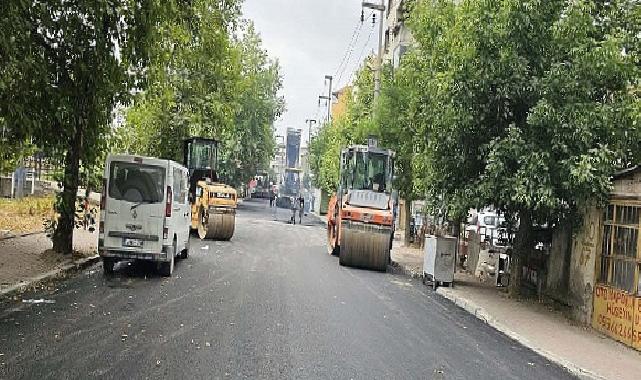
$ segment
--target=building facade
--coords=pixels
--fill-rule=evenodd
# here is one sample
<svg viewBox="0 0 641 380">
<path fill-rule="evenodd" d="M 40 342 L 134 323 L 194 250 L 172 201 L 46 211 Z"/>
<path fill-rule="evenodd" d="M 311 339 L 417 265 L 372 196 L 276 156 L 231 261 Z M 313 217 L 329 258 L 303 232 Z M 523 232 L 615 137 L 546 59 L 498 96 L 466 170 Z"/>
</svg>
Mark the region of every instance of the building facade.
<svg viewBox="0 0 641 380">
<path fill-rule="evenodd" d="M 406 23 L 408 15 L 407 6 L 407 0 L 386 0 L 386 11 L 384 45 L 384 52 L 383 61 L 387 63 L 391 63 L 394 68 L 398 68 L 402 56 L 416 43 Z"/>
</svg>

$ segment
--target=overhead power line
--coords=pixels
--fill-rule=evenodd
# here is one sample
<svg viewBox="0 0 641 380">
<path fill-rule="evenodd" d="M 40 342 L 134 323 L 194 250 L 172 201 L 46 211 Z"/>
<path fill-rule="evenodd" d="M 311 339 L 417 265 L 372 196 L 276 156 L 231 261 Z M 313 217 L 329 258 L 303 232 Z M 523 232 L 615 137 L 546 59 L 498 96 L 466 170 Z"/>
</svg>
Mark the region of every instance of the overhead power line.
<svg viewBox="0 0 641 380">
<path fill-rule="evenodd" d="M 362 22 L 359 21 L 356 25 L 353 31 L 352 35 L 343 55 L 341 60 L 336 70 L 335 71 L 334 76 L 337 76 L 342 67 L 343 71 L 345 66 L 354 49 L 355 44 L 360 36 L 360 32 L 362 27 Z"/>
<path fill-rule="evenodd" d="M 374 25 L 373 24 L 368 34 L 367 40 L 363 46 L 359 57 L 350 73 L 349 80 L 348 78 L 348 83 L 352 83 L 351 82 L 356 71 L 357 71 L 361 64 L 366 50 L 367 49 L 372 37 L 374 29 Z"/>
<path fill-rule="evenodd" d="M 364 15 L 359 24 L 359 32 L 356 40 L 354 41 L 350 50 L 347 58 L 340 73 L 338 76 L 337 84 L 338 84 L 340 89 L 340 87 L 342 78 L 348 68 L 351 61 L 352 55 L 353 54 L 358 42 L 360 38 L 360 33 L 362 29 L 363 22 L 373 16 L 373 12 L 371 12 L 365 18 Z M 371 36 L 367 38 L 371 38 Z"/>
</svg>

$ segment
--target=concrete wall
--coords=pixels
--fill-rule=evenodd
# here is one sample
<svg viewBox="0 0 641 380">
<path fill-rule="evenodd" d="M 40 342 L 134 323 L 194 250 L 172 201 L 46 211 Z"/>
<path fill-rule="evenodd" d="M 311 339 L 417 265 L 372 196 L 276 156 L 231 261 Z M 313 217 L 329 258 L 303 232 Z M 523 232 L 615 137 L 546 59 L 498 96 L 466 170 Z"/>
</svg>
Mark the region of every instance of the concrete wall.
<svg viewBox="0 0 641 380">
<path fill-rule="evenodd" d="M 330 195 L 326 192 L 319 189 L 314 189 L 314 213 L 321 215 L 326 215 L 328 210 L 328 206 Z"/>
<path fill-rule="evenodd" d="M 573 317 L 582 323 L 589 324 L 591 319 L 593 304 L 594 287 L 596 279 L 596 265 L 595 261 L 601 247 L 601 237 L 603 225 L 602 216 L 602 210 L 593 207 L 586 210 L 583 215 L 583 222 L 581 226 L 574 234 L 571 249 L 571 259 L 569 265 L 568 294 L 568 303 L 572 310 Z"/>
<path fill-rule="evenodd" d="M 2 176 L 4 177 L 0 177 L 0 197 L 11 197 L 12 191 L 11 192 L 12 181 L 11 177 L 6 177 Z"/>
</svg>

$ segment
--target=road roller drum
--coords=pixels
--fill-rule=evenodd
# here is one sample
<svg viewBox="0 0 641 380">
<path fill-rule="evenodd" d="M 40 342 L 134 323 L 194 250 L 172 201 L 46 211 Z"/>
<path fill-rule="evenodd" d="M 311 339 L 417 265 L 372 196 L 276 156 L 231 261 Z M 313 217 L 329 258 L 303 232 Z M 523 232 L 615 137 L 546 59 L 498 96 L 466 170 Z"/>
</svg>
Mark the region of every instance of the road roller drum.
<svg viewBox="0 0 641 380">
<path fill-rule="evenodd" d="M 391 227 L 354 222 L 344 220 L 341 225 L 340 248 L 339 261 L 340 265 L 381 271 L 385 271 L 390 260 L 390 241 L 392 232 Z"/>
<path fill-rule="evenodd" d="M 201 220 L 199 224 L 198 232 L 200 239 L 230 240 L 234 234 L 235 228 L 235 209 L 219 209 L 213 208 L 208 211 L 202 210 L 201 213 Z"/>
</svg>

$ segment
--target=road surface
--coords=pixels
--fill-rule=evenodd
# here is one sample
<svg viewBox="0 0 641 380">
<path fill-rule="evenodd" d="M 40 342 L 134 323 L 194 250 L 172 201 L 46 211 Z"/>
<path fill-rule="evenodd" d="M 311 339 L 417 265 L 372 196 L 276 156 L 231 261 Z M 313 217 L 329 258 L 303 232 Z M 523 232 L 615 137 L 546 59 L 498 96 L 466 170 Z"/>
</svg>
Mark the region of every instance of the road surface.
<svg viewBox="0 0 641 380">
<path fill-rule="evenodd" d="M 237 219 L 236 233 L 231 242 L 202 242 L 193 238 L 190 258 L 178 263 L 173 278 L 161 278 L 148 264 L 122 263 L 113 278 L 103 277 L 100 263 L 42 290 L 21 296 L 26 299 L 42 299 L 56 301 L 48 304 L 25 304 L 19 299 L 0 302 L 0 379 L 19 379 L 109 378 L 116 379 L 283 379 L 572 379 L 566 371 L 479 321 L 416 281 L 401 276 L 339 267 L 336 258 L 326 255 L 324 227 L 307 217 L 303 225 L 289 225 L 273 219 L 266 202 L 250 201 L 241 205 Z"/>
</svg>

